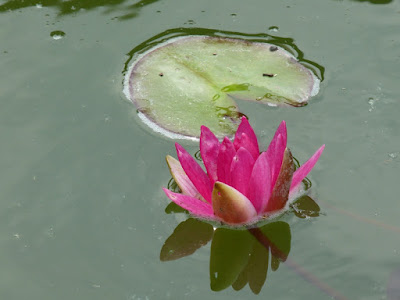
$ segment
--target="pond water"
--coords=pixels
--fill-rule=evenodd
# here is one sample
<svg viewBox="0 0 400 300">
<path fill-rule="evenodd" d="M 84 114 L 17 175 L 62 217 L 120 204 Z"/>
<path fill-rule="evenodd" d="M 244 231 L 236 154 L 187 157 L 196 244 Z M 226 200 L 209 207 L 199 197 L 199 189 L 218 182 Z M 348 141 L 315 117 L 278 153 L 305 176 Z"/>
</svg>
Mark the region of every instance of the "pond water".
<svg viewBox="0 0 400 300">
<path fill-rule="evenodd" d="M 277 1 L 167 1 L 145 0 L 133 2 L 123 1 L 26 1 L 0 1 L 0 200 L 0 295 L 2 299 L 250 299 L 333 299 L 399 299 L 400 239 L 400 203 L 398 193 L 400 162 L 400 91 L 399 86 L 400 48 L 400 1 L 313 0 L 302 3 L 293 0 Z M 171 179 L 164 155 L 175 155 L 174 141 L 155 133 L 141 123 L 134 107 L 122 93 L 124 74 L 132 49 L 161 33 L 182 27 L 209 29 L 247 34 L 263 34 L 292 39 L 307 59 L 325 67 L 320 93 L 305 107 L 274 107 L 248 102 L 238 102 L 241 111 L 249 117 L 264 150 L 281 120 L 286 120 L 288 128 L 288 144 L 298 161 L 303 162 L 322 144 L 327 144 L 324 153 L 309 177 L 312 183 L 310 195 L 320 206 L 319 217 L 299 218 L 292 212 L 280 219 L 290 231 L 290 252 L 286 262 L 271 267 L 258 296 L 247 285 L 237 291 L 231 287 L 216 292 L 210 288 L 210 242 L 191 255 L 172 261 L 160 261 L 160 253 L 165 242 L 187 215 L 164 212 L 169 202 L 162 190 Z M 182 144 L 193 154 L 198 150 L 198 143 L 183 140 Z"/>
</svg>

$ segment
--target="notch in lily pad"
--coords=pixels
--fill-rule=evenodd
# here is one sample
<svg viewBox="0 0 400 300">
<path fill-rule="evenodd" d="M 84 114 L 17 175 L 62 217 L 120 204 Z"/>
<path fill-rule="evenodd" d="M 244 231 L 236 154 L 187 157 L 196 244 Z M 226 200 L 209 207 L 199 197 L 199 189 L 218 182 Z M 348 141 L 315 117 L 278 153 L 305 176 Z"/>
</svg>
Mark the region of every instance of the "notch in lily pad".
<svg viewBox="0 0 400 300">
<path fill-rule="evenodd" d="M 204 36 L 186 36 L 170 40 L 140 55 L 132 64 L 125 78 L 125 94 L 136 106 L 141 119 L 154 130 L 174 138 L 199 138 L 201 125 L 205 125 L 219 137 L 232 136 L 236 130 L 242 115 L 235 101 L 240 100 L 259 102 L 272 105 L 304 106 L 310 98 L 318 93 L 320 81 L 310 70 L 298 62 L 294 56 L 282 48 L 275 45 L 238 39 Z"/>
</svg>

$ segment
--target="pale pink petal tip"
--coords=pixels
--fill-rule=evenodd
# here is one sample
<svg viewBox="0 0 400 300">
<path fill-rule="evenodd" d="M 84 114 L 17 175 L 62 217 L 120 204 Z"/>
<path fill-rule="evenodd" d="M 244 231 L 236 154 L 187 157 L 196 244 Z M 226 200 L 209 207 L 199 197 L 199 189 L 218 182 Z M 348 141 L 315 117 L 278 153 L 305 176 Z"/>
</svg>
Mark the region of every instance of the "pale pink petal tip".
<svg viewBox="0 0 400 300">
<path fill-rule="evenodd" d="M 201 199 L 205 201 L 184 171 L 179 161 L 167 154 L 166 159 L 166 160 L 170 170 L 170 172 L 177 185 L 178 185 L 181 190 L 183 194 L 196 198 Z"/>
<path fill-rule="evenodd" d="M 187 210 L 195 216 L 211 219 L 216 219 L 214 215 L 212 207 L 210 204 L 189 196 L 177 193 L 172 192 L 166 188 L 162 188 L 169 199 L 181 207 Z"/>
<path fill-rule="evenodd" d="M 214 214 L 224 222 L 228 224 L 232 224 L 237 225 L 242 224 L 249 223 L 253 221 L 257 215 L 255 208 L 247 197 L 232 187 L 221 182 L 217 181 L 214 186 L 212 197 L 212 202 Z"/>
<path fill-rule="evenodd" d="M 297 169 L 293 175 L 293 178 L 290 190 L 294 190 L 302 181 L 305 178 L 315 165 L 323 151 L 326 145 L 322 145 L 311 157 L 310 159 L 299 168 Z"/>
<path fill-rule="evenodd" d="M 211 202 L 212 185 L 208 176 L 200 166 L 190 154 L 180 145 L 176 142 L 176 148 L 179 161 L 184 171 L 190 180 L 196 188 L 206 201 Z"/>
</svg>

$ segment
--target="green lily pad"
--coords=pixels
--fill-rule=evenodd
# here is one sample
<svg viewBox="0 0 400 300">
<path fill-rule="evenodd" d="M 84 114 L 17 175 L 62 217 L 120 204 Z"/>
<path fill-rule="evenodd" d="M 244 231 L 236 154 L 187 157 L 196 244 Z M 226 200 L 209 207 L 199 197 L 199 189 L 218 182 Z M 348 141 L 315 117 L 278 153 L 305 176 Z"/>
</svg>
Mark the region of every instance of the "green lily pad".
<svg viewBox="0 0 400 300">
<path fill-rule="evenodd" d="M 319 79 L 308 69 L 298 62 L 296 58 L 281 47 L 266 43 L 253 42 L 237 39 L 206 36 L 187 36 L 170 40 L 140 55 L 131 66 L 125 78 L 125 94 L 136 105 L 141 119 L 153 129 L 171 137 L 199 137 L 201 124 L 207 126 L 219 137 L 233 135 L 238 125 L 241 115 L 235 101 L 239 99 L 260 102 L 272 105 L 285 104 L 295 106 L 303 106 L 319 89 Z"/>
</svg>

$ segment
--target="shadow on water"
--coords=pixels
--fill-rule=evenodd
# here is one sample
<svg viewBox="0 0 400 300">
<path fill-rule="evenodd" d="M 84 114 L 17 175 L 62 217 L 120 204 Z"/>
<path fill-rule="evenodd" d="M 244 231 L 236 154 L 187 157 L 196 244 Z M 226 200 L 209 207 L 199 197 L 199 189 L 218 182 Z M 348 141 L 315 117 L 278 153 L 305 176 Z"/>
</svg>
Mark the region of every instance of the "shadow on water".
<svg viewBox="0 0 400 300">
<path fill-rule="evenodd" d="M 60 16 L 72 14 L 84 10 L 91 10 L 100 7 L 107 7 L 106 13 L 110 13 L 116 11 L 122 11 L 125 13 L 117 18 L 121 20 L 133 18 L 139 14 L 141 8 L 159 1 L 160 0 L 140 0 L 133 4 L 125 5 L 121 6 L 126 2 L 130 3 L 130 1 L 124 0 L 100 0 L 96 1 L 88 0 L 72 0 L 68 1 L 58 0 L 44 0 L 39 2 L 35 0 L 10 0 L 1 5 L 0 6 L 0 13 L 2 13 L 25 8 L 30 7 L 34 7 L 38 5 L 38 3 L 43 7 L 52 7 L 57 9 Z"/>
</svg>

